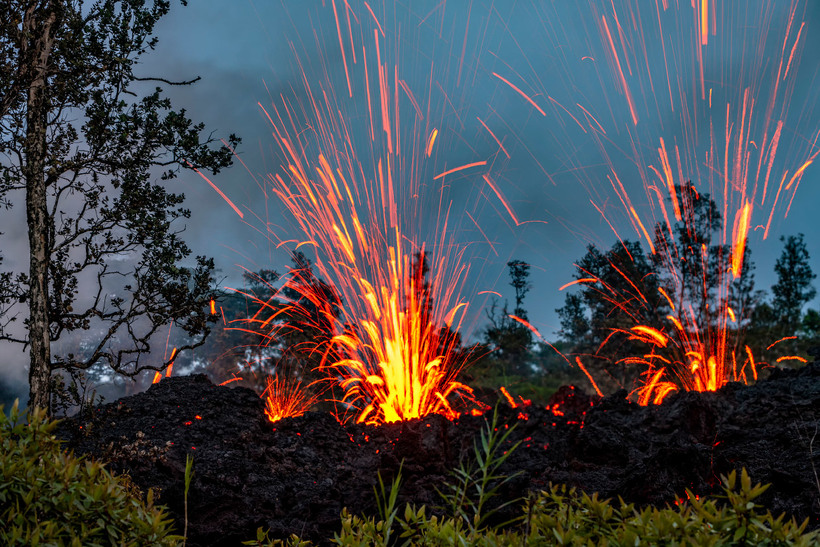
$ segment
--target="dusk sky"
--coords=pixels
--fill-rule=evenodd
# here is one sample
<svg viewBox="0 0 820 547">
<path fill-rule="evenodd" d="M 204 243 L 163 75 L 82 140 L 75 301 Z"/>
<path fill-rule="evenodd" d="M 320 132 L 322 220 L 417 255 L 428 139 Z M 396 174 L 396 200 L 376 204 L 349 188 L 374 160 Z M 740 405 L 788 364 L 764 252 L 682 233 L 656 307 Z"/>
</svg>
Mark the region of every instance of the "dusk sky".
<svg viewBox="0 0 820 547">
<path fill-rule="evenodd" d="M 184 172 L 176 184 L 194 213 L 184 236 L 196 253 L 215 257 L 228 285 L 240 283 L 242 269 L 283 269 L 289 263 L 285 249 L 275 250 L 275 241 L 304 238 L 273 195 L 266 199 L 257 182 L 282 171 L 284 160 L 258 102 L 268 110 L 306 101 L 305 79 L 315 94 L 324 92 L 344 120 L 359 162 L 376 162 L 379 148 L 371 144 L 365 77 L 376 94 L 375 31 L 391 84 L 399 77 L 400 125 L 408 127 L 401 149 L 417 180 L 418 196 L 402 195 L 404 232 L 432 246 L 440 207 L 452 204 L 448 229 L 463 246 L 470 271 L 461 296 L 470 302 L 472 335 L 479 335 L 492 290 L 512 299 L 505 263 L 516 258 L 532 264 L 531 289 L 525 303 L 532 324 L 551 340 L 560 326 L 554 310 L 564 303 L 560 287 L 573 279 L 574 266 L 590 243 L 609 249 L 620 238 L 634 240 L 642 236 L 627 203 L 648 230 L 663 218 L 657 195 L 667 196 L 659 150 L 664 139 L 675 184 L 690 179 L 728 212 L 729 238 L 735 213 L 747 199 L 754 203 L 748 242 L 757 266 L 757 287 L 768 289 L 775 280 L 772 269 L 781 249 L 780 236 L 805 232 L 814 270 L 820 273 L 820 236 L 815 228 L 820 197 L 820 171 L 814 162 L 792 181 L 793 175 L 819 151 L 820 3 L 809 0 L 738 0 L 705 2 L 708 32 L 703 45 L 701 0 L 467 1 L 414 0 L 389 2 L 351 0 L 253 1 L 192 0 L 186 8 L 176 4 L 158 27 L 159 49 L 143 59 L 142 74 L 181 80 L 202 76 L 197 85 L 166 89 L 176 105 L 220 137 L 234 132 L 244 138 L 239 153 L 248 170 L 238 163 L 212 180 L 243 213 L 243 219 L 197 174 Z M 316 121 L 297 110 L 293 125 L 309 129 Z M 421 153 L 432 129 L 439 131 L 430 158 Z M 447 170 L 477 162 L 487 163 L 436 179 Z M 770 145 L 778 123 L 783 123 L 776 155 Z M 775 198 L 781 178 L 792 185 Z M 6 251 L 7 265 L 14 266 L 14 254 Z M 266 218 L 276 237 L 265 231 Z"/>
<path fill-rule="evenodd" d="M 758 164 L 755 147 L 764 138 L 765 107 L 784 46 L 787 61 L 801 22 L 805 22 L 791 66 L 775 99 L 774 119 L 785 123 L 766 200 L 757 188 L 749 242 L 756 263 L 758 288 L 770 288 L 781 235 L 805 233 L 815 271 L 820 271 L 820 242 L 815 229 L 820 190 L 816 165 L 806 168 L 797 192 L 772 201 L 783 170 L 793 173 L 817 151 L 818 107 L 820 8 L 811 2 L 793 2 L 796 21 L 787 36 L 790 1 L 717 2 L 706 46 L 697 44 L 698 22 L 688 0 L 673 1 L 659 16 L 654 2 L 615 2 L 615 13 L 610 2 L 445 2 L 441 1 L 369 3 L 384 33 L 382 53 L 409 87 L 438 134 L 436 149 L 421 171 L 428 179 L 452 167 L 487 160 L 485 167 L 466 170 L 444 180 L 453 203 L 451 223 L 468 247 L 472 273 L 464 292 L 475 313 L 487 304 L 486 289 L 511 297 L 505 263 L 516 258 L 532 264 L 532 290 L 525 301 L 532 323 L 549 338 L 560 327 L 554 310 L 564 303 L 559 287 L 572 279 L 573 265 L 589 242 L 608 248 L 617 241 L 609 222 L 625 240 L 639 237 L 609 179 L 616 173 L 649 230 L 662 217 L 646 185 L 662 184 L 649 166 L 661 167 L 658 150 L 661 137 L 670 151 L 678 143 L 684 180 L 693 179 L 701 192 L 710 192 L 723 210 L 723 167 L 727 102 L 731 107 L 730 120 L 739 127 L 744 88 L 756 100 L 748 132 L 751 172 Z M 330 87 L 355 139 L 367 142 L 368 121 L 361 56 L 352 62 L 346 17 L 349 13 L 354 42 L 372 47 L 376 23 L 365 2 L 336 1 L 354 98 L 349 97 L 332 2 L 226 2 L 199 0 L 184 8 L 176 6 L 158 29 L 159 51 L 147 59 L 145 71 L 183 80 L 199 74 L 203 80 L 192 87 L 172 90 L 176 103 L 219 134 L 235 131 L 244 138 L 240 154 L 254 176 L 280 172 L 283 160 L 272 141 L 270 125 L 258 106 L 281 105 L 280 93 L 286 98 L 305 95 L 299 60 L 310 83 Z M 282 207 L 272 197 L 266 205 L 256 183 L 240 164 L 213 180 L 246 215 L 243 221 L 198 175 L 183 175 L 181 185 L 195 214 L 186 236 L 197 251 L 215 256 L 225 275 L 235 281 L 241 268 L 284 268 L 285 254 L 272 252 L 255 216 L 269 215 L 281 239 L 299 239 L 298 229 L 277 217 Z M 602 30 L 602 20 L 610 26 L 638 119 L 635 123 Z M 730 168 L 728 229 L 744 195 L 754 198 L 751 181 L 744 192 Z M 481 175 L 489 173 L 521 224 L 517 226 Z M 716 169 L 706 167 L 710 121 L 717 139 Z M 702 49 L 705 94 L 712 90 L 713 110 L 701 96 L 697 50 Z M 428 203 L 421 209 L 438 207 L 438 189 L 432 180 L 425 180 Z M 401 94 L 402 115 L 416 115 L 407 95 Z M 767 240 L 762 235 L 773 209 Z M 464 210 L 479 223 L 482 235 Z M 521 89 L 521 95 L 498 76 Z M 371 50 L 370 77 L 375 73 Z M 360 160 L 370 151 L 358 150 Z"/>
</svg>

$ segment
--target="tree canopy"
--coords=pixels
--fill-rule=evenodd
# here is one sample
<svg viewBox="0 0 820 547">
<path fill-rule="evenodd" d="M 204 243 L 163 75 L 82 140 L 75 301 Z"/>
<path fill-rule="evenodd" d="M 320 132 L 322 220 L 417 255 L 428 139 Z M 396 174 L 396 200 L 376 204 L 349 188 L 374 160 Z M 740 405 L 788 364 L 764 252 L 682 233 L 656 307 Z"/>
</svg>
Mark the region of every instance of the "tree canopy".
<svg viewBox="0 0 820 547">
<path fill-rule="evenodd" d="M 776 284 L 772 287 L 774 311 L 780 321 L 792 328 L 796 328 L 800 322 L 804 305 L 811 301 L 817 294 L 812 282 L 816 277 L 809 264 L 809 254 L 804 239 L 803 233 L 793 236 L 781 236 L 780 241 L 784 243 L 783 250 L 775 265 L 775 271 L 778 277 Z"/>
<path fill-rule="evenodd" d="M 718 362 L 735 363 L 740 371 L 752 353 L 756 362 L 772 364 L 786 360 L 801 361 L 820 340 L 820 314 L 815 310 L 802 311 L 817 293 L 811 283 L 814 278 L 803 235 L 782 237 L 783 251 L 775 266 L 777 281 L 772 288 L 773 298 L 770 302 L 765 291 L 755 289 L 755 266 L 748 246 L 744 253 L 740 275 L 735 278 L 728 269 L 732 251 L 730 246 L 714 243 L 714 236 L 722 227 L 719 213 L 708 194 L 698 194 L 688 187 L 677 187 L 678 198 L 683 204 L 684 219 L 672 225 L 656 224 L 652 254 L 645 255 L 642 246 L 636 242 L 620 241 L 605 253 L 590 245 L 577 265 L 576 286 L 565 296 L 565 305 L 557 311 L 561 321 L 561 339 L 571 355 L 582 356 L 591 368 L 609 373 L 620 387 L 629 387 L 649 362 L 661 363 L 668 369 L 700 367 L 698 360 L 713 356 Z M 659 344 L 654 349 L 640 330 L 645 326 L 668 338 L 668 344 Z M 689 374 L 674 373 L 666 377 L 684 377 Z"/>
<path fill-rule="evenodd" d="M 197 78 L 179 83 L 141 73 L 140 58 L 156 47 L 155 24 L 171 9 L 168 0 L 101 0 L 90 5 L 77 0 L 13 0 L 6 2 L 0 22 L 0 176 L 0 199 L 5 206 L 25 207 L 30 258 L 28 271 L 5 272 L 11 284 L 0 326 L 0 340 L 19 343 L 30 353 L 30 406 L 49 407 L 50 380 L 55 370 L 73 371 L 103 365 L 128 376 L 167 366 L 168 362 L 145 361 L 157 330 L 172 323 L 195 339 L 179 352 L 200 343 L 211 319 L 208 303 L 214 296 L 213 261 L 202 256 L 190 261 L 191 251 L 182 239 L 180 220 L 190 216 L 172 182 L 183 168 L 216 172 L 231 164 L 232 150 L 240 140 L 234 135 L 227 137 L 228 148 L 189 119 L 184 109 L 174 110 L 162 86 L 192 84 Z M 58 351 L 54 343 L 76 333 L 93 334 L 95 340 L 74 351 Z M 22 329 L 13 324 L 13 319 L 22 319 Z"/>
<path fill-rule="evenodd" d="M 529 366 L 529 354 L 533 340 L 531 330 L 520 321 L 528 321 L 528 314 L 524 306 L 524 298 L 531 287 L 528 281 L 530 265 L 520 260 L 513 260 L 507 263 L 511 285 L 515 292 L 515 307 L 511 314 L 506 303 L 499 311 L 497 302 L 493 302 L 491 308 L 487 310 L 486 315 L 490 322 L 485 331 L 485 340 L 488 347 L 492 352 L 491 360 L 506 374 L 510 373 L 527 375 Z"/>
</svg>

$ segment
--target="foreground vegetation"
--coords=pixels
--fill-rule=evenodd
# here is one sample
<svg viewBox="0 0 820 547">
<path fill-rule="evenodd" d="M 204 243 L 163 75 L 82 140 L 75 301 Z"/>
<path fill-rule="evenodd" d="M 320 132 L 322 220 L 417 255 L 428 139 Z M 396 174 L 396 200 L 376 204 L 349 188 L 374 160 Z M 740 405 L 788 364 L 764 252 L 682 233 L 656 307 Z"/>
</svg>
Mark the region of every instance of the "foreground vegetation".
<svg viewBox="0 0 820 547">
<path fill-rule="evenodd" d="M 513 477 L 497 473 L 501 465 L 518 445 L 506 450 L 501 449 L 514 427 L 501 432 L 494 413 L 476 442 L 473 462 L 464 463 L 452 472 L 452 481 L 441 491 L 443 516 L 433 514 L 425 507 L 405 506 L 402 517 L 396 504 L 401 477 L 399 472 L 388 493 L 380 476 L 381 491 L 375 492 L 379 507 L 379 517 L 355 516 L 344 510 L 342 514 L 341 531 L 333 537 L 333 543 L 346 546 L 432 546 L 447 545 L 494 546 L 556 545 L 583 546 L 591 545 L 618 546 L 667 545 L 705 546 L 726 545 L 785 545 L 804 546 L 820 544 L 820 535 L 817 531 L 807 532 L 808 518 L 801 524 L 782 515 L 776 518 L 753 501 L 767 490 L 768 485 L 753 485 L 745 469 L 741 471 L 739 482 L 735 471 L 723 478 L 723 494 L 712 499 L 700 499 L 690 491 L 672 507 L 660 509 L 654 507 L 638 508 L 623 501 L 602 500 L 562 485 L 551 485 L 549 490 L 501 503 L 493 503 L 500 487 Z M 307 547 L 313 544 L 293 535 L 287 540 L 270 540 L 261 528 L 256 540 L 244 543 L 261 547 Z M 499 519 L 502 510 L 514 503 L 520 504 L 521 512 L 510 520 Z"/>
<path fill-rule="evenodd" d="M 100 463 L 77 457 L 63 450 L 53 433 L 56 423 L 46 419 L 44 410 L 40 409 L 26 416 L 20 414 L 16 402 L 8 415 L 0 408 L 0 523 L 0 545 L 60 545 L 83 546 L 110 545 L 130 546 L 159 545 L 177 545 L 183 538 L 171 534 L 173 524 L 164 509 L 153 504 L 153 496 L 150 490 L 144 500 L 134 485 L 125 477 L 113 475 Z"/>
<path fill-rule="evenodd" d="M 389 486 L 379 477 L 380 488 L 375 493 L 379 508 L 379 516 L 357 516 L 344 509 L 333 543 L 341 545 L 653 545 L 818 545 L 820 537 L 816 531 L 806 532 L 807 521 L 802 524 L 763 512 L 755 502 L 768 486 L 754 485 L 745 470 L 723 477 L 723 494 L 712 499 L 700 499 L 690 492 L 674 506 L 663 508 L 638 508 L 623 501 L 602 500 L 560 485 L 514 500 L 500 501 L 499 490 L 512 478 L 498 471 L 514 449 L 502 450 L 512 429 L 499 428 L 493 415 L 477 440 L 473 456 L 452 472 L 451 481 L 440 490 L 442 505 L 435 508 L 406 505 L 402 511 L 397 504 L 401 483 L 401 470 Z M 46 419 L 42 411 L 23 416 L 15 405 L 8 416 L 0 411 L 0 518 L 6 525 L 0 529 L 0 543 L 8 545 L 184 545 L 184 538 L 173 534 L 173 525 L 165 509 L 153 504 L 150 490 L 144 497 L 125 477 L 112 476 L 101 464 L 66 454 L 53 434 L 55 423 Z M 261 528 L 256 538 L 244 544 L 260 546 L 312 546 L 294 535 L 289 540 L 271 540 Z"/>
<path fill-rule="evenodd" d="M 401 519 L 394 510 L 386 519 L 352 516 L 345 511 L 342 515 L 342 531 L 334 537 L 334 543 L 349 546 L 390 545 L 395 540 L 397 545 L 463 545 L 486 546 L 561 545 L 581 546 L 594 545 L 629 546 L 654 545 L 722 546 L 731 545 L 817 545 L 820 538 L 816 532 L 805 532 L 807 521 L 799 525 L 794 521 L 761 513 L 753 500 L 765 490 L 767 486 L 753 485 L 744 470 L 738 484 L 736 472 L 724 478 L 724 495 L 712 500 L 693 499 L 665 509 L 649 508 L 639 509 L 620 500 L 614 503 L 558 486 L 527 499 L 523 506 L 518 526 L 512 529 L 477 528 L 468 520 L 458 517 L 439 517 L 431 515 L 425 508 L 406 507 Z M 260 530 L 258 540 L 245 544 L 261 546 L 308 546 L 313 545 L 294 536 L 285 541 L 268 541 Z"/>
</svg>

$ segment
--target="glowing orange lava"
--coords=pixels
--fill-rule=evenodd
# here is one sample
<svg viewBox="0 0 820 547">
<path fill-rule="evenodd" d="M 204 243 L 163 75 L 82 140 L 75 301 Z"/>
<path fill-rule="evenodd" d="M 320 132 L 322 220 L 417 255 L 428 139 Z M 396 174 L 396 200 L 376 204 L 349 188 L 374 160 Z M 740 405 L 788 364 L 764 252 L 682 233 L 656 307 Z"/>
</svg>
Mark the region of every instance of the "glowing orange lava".
<svg viewBox="0 0 820 547">
<path fill-rule="evenodd" d="M 282 378 L 276 376 L 267 378 L 267 386 L 262 396 L 265 401 L 265 414 L 272 423 L 285 418 L 301 416 L 315 405 L 318 400 L 317 396 L 309 392 L 300 380 L 286 377 Z"/>
<path fill-rule="evenodd" d="M 340 306 L 332 306 L 313 284 L 301 282 L 297 271 L 292 271 L 284 286 L 297 292 L 318 308 L 332 331 L 329 342 L 313 349 L 324 355 L 319 370 L 343 391 L 338 402 L 357 422 L 380 423 L 412 419 L 436 412 L 454 418 L 453 400 L 470 399 L 472 390 L 455 379 L 465 362 L 454 357 L 461 344 L 458 333 L 467 303 L 459 296 L 468 270 L 462 259 L 464 250 L 454 243 L 448 230 L 449 208 L 440 185 L 452 177 L 463 177 L 467 171 L 487 172 L 486 161 L 479 160 L 456 167 L 440 169 L 433 164 L 433 149 L 442 139 L 437 130 L 428 128 L 413 92 L 387 60 L 379 30 L 364 33 L 361 45 L 362 59 L 355 67 L 346 65 L 346 94 L 355 99 L 362 82 L 354 83 L 356 70 L 362 69 L 370 131 L 365 139 L 351 137 L 349 121 L 338 106 L 348 99 L 334 96 L 332 86 L 313 83 L 303 71 L 305 98 L 286 99 L 268 109 L 259 104 L 273 128 L 273 135 L 283 158 L 281 172 L 269 175 L 267 192 L 278 198 L 304 238 L 295 247 L 315 249 L 314 270 L 337 290 Z M 427 186 L 435 188 L 436 206 L 425 210 L 419 197 Z M 417 115 L 408 123 L 399 113 L 400 98 L 406 97 Z M 260 328 L 279 328 L 275 316 L 261 321 Z M 340 47 L 346 48 L 339 28 Z M 285 244 L 271 231 L 271 238 Z"/>
<path fill-rule="evenodd" d="M 165 371 L 165 377 L 167 378 L 171 376 L 173 371 L 173 362 L 178 348 L 174 347 L 171 353 L 168 366 Z M 161 381 L 163 377 L 159 371 L 156 371 L 151 384 L 155 384 Z"/>
<path fill-rule="evenodd" d="M 647 351 L 621 359 L 618 363 L 644 369 L 631 394 L 642 404 L 657 403 L 676 390 L 715 391 L 731 381 L 750 382 L 757 379 L 759 365 L 742 335 L 751 322 L 749 302 L 737 302 L 746 267 L 749 241 L 756 231 L 760 241 L 767 239 L 775 214 L 787 216 L 802 177 L 820 154 L 814 101 L 793 105 L 801 52 L 805 46 L 808 3 L 802 1 L 723 4 L 708 0 L 686 2 L 590 1 L 590 20 L 580 19 L 589 42 L 576 58 L 592 66 L 605 59 L 596 69 L 604 99 L 597 102 L 574 71 L 552 75 L 548 81 L 526 81 L 529 95 L 494 73 L 535 107 L 534 97 L 549 93 L 568 105 L 578 98 L 578 111 L 566 109 L 595 150 L 612 194 L 601 197 L 601 180 L 589 174 L 592 167 L 569 160 L 565 168 L 590 193 L 590 201 L 629 255 L 623 226 L 629 227 L 656 267 L 650 292 L 643 286 L 647 279 L 632 279 L 623 273 L 619 283 L 632 285 L 621 291 L 583 270 L 560 289 L 593 290 L 628 326 L 615 328 L 593 356 L 605 360 L 609 350 L 623 340 L 645 344 Z M 559 147 L 580 137 L 575 126 L 561 124 L 565 131 L 555 136 Z M 665 311 L 650 324 L 641 319 L 659 307 Z M 548 35 L 547 44 L 563 44 L 561 35 Z M 575 361 L 598 390 L 579 355 Z M 708 210 L 706 195 L 714 200 L 715 210 Z M 777 53 L 770 56 L 761 55 L 764 46 Z M 799 361 L 799 355 L 780 359 Z"/>
</svg>

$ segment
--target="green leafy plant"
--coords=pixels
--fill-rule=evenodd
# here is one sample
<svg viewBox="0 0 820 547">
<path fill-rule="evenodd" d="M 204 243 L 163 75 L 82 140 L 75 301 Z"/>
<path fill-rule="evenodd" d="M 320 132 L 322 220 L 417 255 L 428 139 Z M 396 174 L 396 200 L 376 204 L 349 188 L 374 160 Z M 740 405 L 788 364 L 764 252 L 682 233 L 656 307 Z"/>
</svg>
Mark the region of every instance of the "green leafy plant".
<svg viewBox="0 0 820 547">
<path fill-rule="evenodd" d="M 494 546 L 552 545 L 575 546 L 602 545 L 639 547 L 659 545 L 702 546 L 743 546 L 758 545 L 806 547 L 820 543 L 820 532 L 806 532 L 808 519 L 801 524 L 784 516 L 775 517 L 768 511 L 763 513 L 755 501 L 769 486 L 753 485 L 747 472 L 743 469 L 739 477 L 735 471 L 723 478 L 723 494 L 710 499 L 701 499 L 686 490 L 687 500 L 679 500 L 674 506 L 639 508 L 620 499 L 616 502 L 580 492 L 562 485 L 552 485 L 548 490 L 530 494 L 522 505 L 521 524 L 515 527 L 488 526 L 480 528 L 470 524 L 476 519 L 465 519 L 463 513 L 445 517 L 429 514 L 427 508 L 406 505 L 403 517 L 395 519 L 403 532 L 389 544 L 408 546 Z M 341 532 L 335 535 L 331 543 L 347 546 L 386 546 L 388 523 L 383 516 L 395 513 L 395 495 L 391 503 L 382 484 L 381 519 L 351 515 L 346 508 L 342 513 Z M 286 540 L 271 540 L 259 529 L 256 541 L 246 545 L 289 547 L 308 547 L 313 545 L 294 536 Z M 395 480 L 390 494 L 398 488 Z"/>
<path fill-rule="evenodd" d="M 183 547 L 187 542 L 188 518 L 188 496 L 191 480 L 193 476 L 193 458 L 189 453 L 186 457 L 186 463 L 184 479 L 184 518 Z"/>
<path fill-rule="evenodd" d="M 23 416 L 16 401 L 8 415 L 0 408 L 0 523 L 0 545 L 110 545 L 133 546 L 177 545 L 181 537 L 171 535 L 172 524 L 164 509 L 153 504 L 153 494 L 149 489 L 145 501 L 139 500 L 137 488 L 124 477 L 111 475 L 100 463 L 77 457 L 63 450 L 53 433 L 57 422 L 47 420 L 44 408 Z"/>
<path fill-rule="evenodd" d="M 512 499 L 488 509 L 488 502 L 498 494 L 498 490 L 505 484 L 520 474 L 504 475 L 500 473 L 499 469 L 520 444 L 520 441 L 507 449 L 503 449 L 516 425 L 505 427 L 500 431 L 498 421 L 498 406 L 495 407 L 490 421 L 486 421 L 477 441 L 474 445 L 474 459 L 462 463 L 452 473 L 454 481 L 438 491 L 445 503 L 444 510 L 455 518 L 461 518 L 468 528 L 475 531 L 484 528 L 489 518 L 506 507 L 520 502 L 521 498 Z M 505 522 L 502 526 L 512 522 Z"/>
<path fill-rule="evenodd" d="M 401 479 L 401 470 L 403 466 L 403 460 L 398 471 L 391 484 L 390 490 L 388 493 L 380 472 L 378 475 L 379 491 L 374 485 L 374 493 L 376 497 L 379 516 L 384 525 L 383 527 L 384 543 L 389 545 L 392 530 L 395 519 L 398 512 L 396 505 Z"/>
<path fill-rule="evenodd" d="M 377 475 L 379 487 L 374 489 L 380 521 L 370 517 L 361 517 L 350 514 L 346 508 L 343 510 L 341 518 L 342 522 L 341 532 L 334 536 L 333 543 L 346 546 L 382 546 L 393 545 L 393 530 L 398 512 L 396 505 L 401 479 L 402 462 L 396 475 L 392 481 L 389 492 L 380 473 Z"/>
<path fill-rule="evenodd" d="M 301 540 L 297 535 L 293 534 L 287 540 L 273 539 L 269 539 L 269 532 L 265 531 L 261 526 L 257 530 L 256 539 L 242 542 L 242 545 L 245 545 L 261 547 L 311 547 L 313 546 L 312 542 Z"/>
<path fill-rule="evenodd" d="M 739 486 L 735 471 L 722 478 L 724 494 L 711 499 L 701 500 L 690 491 L 686 491 L 687 500 L 680 500 L 675 507 L 636 509 L 634 505 L 620 500 L 615 504 L 562 486 L 552 486 L 549 491 L 542 492 L 534 504 L 529 538 L 552 538 L 550 543 L 558 545 L 659 545 L 789 545 L 802 546 L 815 545 L 820 538 L 816 532 L 804 533 L 809 520 L 799 524 L 793 519 L 786 521 L 783 515 L 776 518 L 769 512 L 761 513 L 760 508 L 754 501 L 767 489 L 769 485 L 753 485 L 745 469 L 741 472 Z"/>
</svg>

